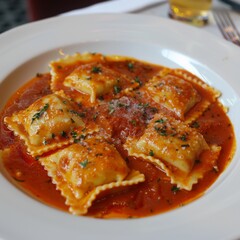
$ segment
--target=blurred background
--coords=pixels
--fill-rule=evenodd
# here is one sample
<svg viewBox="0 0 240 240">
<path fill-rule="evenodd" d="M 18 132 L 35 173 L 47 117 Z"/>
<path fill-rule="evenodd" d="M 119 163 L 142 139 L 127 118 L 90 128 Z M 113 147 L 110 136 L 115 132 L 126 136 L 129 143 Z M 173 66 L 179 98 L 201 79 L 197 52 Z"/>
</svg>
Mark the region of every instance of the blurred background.
<svg viewBox="0 0 240 240">
<path fill-rule="evenodd" d="M 0 0 L 0 33 L 1 33 L 16 26 L 23 24 L 29 21 L 27 14 L 27 9 L 26 0 Z"/>
<path fill-rule="evenodd" d="M 34 21 L 58 15 L 58 14 L 76 9 L 82 8 L 94 4 L 101 2 L 108 1 L 112 0 L 0 0 L 0 34 L 10 29 L 23 24 Z M 218 1 L 230 4 L 234 10 L 238 10 L 240 13 L 240 0 L 220 0 Z M 217 2 L 217 0 L 213 0 Z"/>
<path fill-rule="evenodd" d="M 0 0 L 0 33 L 1 33 L 12 28 L 23 24 L 31 21 L 35 21 L 57 15 L 57 14 L 61 13 L 75 9 L 85 7 L 99 2 L 103 2 L 105 0 Z"/>
</svg>

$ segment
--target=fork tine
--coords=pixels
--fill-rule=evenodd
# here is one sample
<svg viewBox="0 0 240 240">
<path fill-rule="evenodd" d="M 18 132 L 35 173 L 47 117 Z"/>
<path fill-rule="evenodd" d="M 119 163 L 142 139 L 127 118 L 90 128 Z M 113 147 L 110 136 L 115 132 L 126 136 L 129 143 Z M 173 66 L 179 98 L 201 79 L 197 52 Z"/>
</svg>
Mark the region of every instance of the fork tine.
<svg viewBox="0 0 240 240">
<path fill-rule="evenodd" d="M 230 41 L 240 46 L 240 34 L 230 16 L 228 12 L 226 11 L 214 11 L 213 13 L 218 27 L 219 27 L 220 30 L 225 39 Z"/>
<path fill-rule="evenodd" d="M 224 22 L 221 14 L 220 13 L 220 12 L 213 11 L 215 12 L 213 12 L 214 16 L 214 17 L 216 21 L 217 25 L 221 32 L 223 36 L 226 40 L 230 40 L 228 34 L 224 31 L 226 30 L 224 30 L 226 26 L 225 27 L 225 22 Z"/>
<path fill-rule="evenodd" d="M 225 22 L 225 30 L 229 35 L 231 39 L 231 40 L 235 41 L 240 38 L 239 36 L 240 36 L 238 31 L 235 25 L 231 19 L 231 18 L 228 12 L 223 12 L 222 15 L 222 17 Z"/>
<path fill-rule="evenodd" d="M 226 16 L 225 16 L 228 20 L 229 22 L 232 26 L 236 34 L 236 35 L 240 41 L 240 34 L 234 23 L 231 18 L 228 12 L 226 12 Z"/>
</svg>

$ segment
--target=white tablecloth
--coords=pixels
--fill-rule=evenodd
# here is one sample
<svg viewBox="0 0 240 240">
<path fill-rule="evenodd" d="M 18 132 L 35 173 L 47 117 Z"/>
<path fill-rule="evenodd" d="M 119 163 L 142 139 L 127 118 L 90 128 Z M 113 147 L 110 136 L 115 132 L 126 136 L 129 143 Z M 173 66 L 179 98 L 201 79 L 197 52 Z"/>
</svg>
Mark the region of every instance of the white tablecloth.
<svg viewBox="0 0 240 240">
<path fill-rule="evenodd" d="M 169 7 L 167 1 L 161 0 L 111 0 L 111 1 L 100 3 L 84 9 L 80 9 L 66 13 L 64 14 L 70 15 L 74 14 L 97 13 L 115 13 L 132 12 L 136 14 L 142 14 L 158 16 L 164 18 L 168 18 L 168 9 Z M 227 5 L 223 3 L 218 0 L 213 0 L 213 5 L 212 10 L 219 9 L 228 9 L 237 27 L 240 32 L 240 13 L 235 12 Z M 222 36 L 214 20 L 213 16 L 211 11 L 210 15 L 209 24 L 203 27 L 198 27 L 200 31 L 207 31 L 212 33 L 222 38 Z M 139 3 L 143 6 L 140 10 L 138 5 Z M 146 6 L 150 2 L 153 4 L 150 6 Z M 187 24 L 186 22 L 182 24 Z"/>
</svg>

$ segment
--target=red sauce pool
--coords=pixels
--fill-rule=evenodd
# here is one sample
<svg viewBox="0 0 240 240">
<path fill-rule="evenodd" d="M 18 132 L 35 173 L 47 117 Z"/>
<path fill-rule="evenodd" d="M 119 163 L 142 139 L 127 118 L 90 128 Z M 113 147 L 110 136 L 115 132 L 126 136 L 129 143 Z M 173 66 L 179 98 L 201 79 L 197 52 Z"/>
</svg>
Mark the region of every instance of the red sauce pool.
<svg viewBox="0 0 240 240">
<path fill-rule="evenodd" d="M 139 104 L 139 100 L 124 97 L 120 100 L 123 105 L 127 102 L 129 109 L 122 107 L 117 109 L 111 118 L 104 114 L 108 108 L 108 104 L 103 104 L 99 107 L 87 109 L 90 116 L 93 112 L 101 113 L 103 117 L 108 118 L 109 124 L 114 125 L 113 130 L 113 142 L 126 161 L 129 167 L 138 170 L 145 175 L 146 181 L 137 185 L 111 192 L 97 198 L 89 211 L 88 215 L 102 218 L 119 217 L 127 218 L 148 216 L 164 212 L 186 204 L 202 195 L 220 175 L 231 160 L 235 144 L 234 133 L 233 128 L 226 114 L 220 106 L 216 103 L 212 104 L 198 120 L 199 126 L 199 130 L 209 144 L 217 144 L 221 146 L 222 150 L 217 163 L 218 167 L 218 172 L 215 168 L 206 173 L 205 177 L 193 186 L 192 191 L 181 190 L 175 191 L 168 178 L 159 168 L 143 160 L 128 156 L 122 145 L 128 135 L 137 135 L 141 134 L 148 120 L 155 112 L 154 107 L 147 106 L 144 110 L 140 108 L 136 111 L 136 104 Z M 67 211 L 68 207 L 64 205 L 65 200 L 52 183 L 46 172 L 36 159 L 27 154 L 24 144 L 19 138 L 14 136 L 12 132 L 8 130 L 3 121 L 4 117 L 27 107 L 37 99 L 47 94 L 51 93 L 49 85 L 50 83 L 50 74 L 43 74 L 36 77 L 30 81 L 15 93 L 10 99 L 2 111 L 0 117 L 0 149 L 11 147 L 11 155 L 9 159 L 5 160 L 4 166 L 14 182 L 22 189 L 35 198 L 47 204 L 62 210 Z M 142 81 L 154 75 L 160 68 L 149 64 L 139 63 L 138 73 L 129 72 L 124 63 L 113 63 L 108 65 L 113 69 L 120 69 L 121 73 L 132 75 L 131 77 L 135 77 L 139 75 L 143 76 Z M 99 118 L 98 123 L 104 125 L 103 119 Z"/>
</svg>

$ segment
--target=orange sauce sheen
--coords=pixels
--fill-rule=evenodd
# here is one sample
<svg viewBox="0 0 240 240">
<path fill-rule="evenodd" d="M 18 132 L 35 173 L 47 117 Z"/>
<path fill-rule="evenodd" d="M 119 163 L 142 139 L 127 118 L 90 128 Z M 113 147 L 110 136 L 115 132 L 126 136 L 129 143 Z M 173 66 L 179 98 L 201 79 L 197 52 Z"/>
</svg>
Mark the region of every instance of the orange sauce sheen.
<svg viewBox="0 0 240 240">
<path fill-rule="evenodd" d="M 192 191 L 180 190 L 176 190 L 170 182 L 168 177 L 158 168 L 152 164 L 140 159 L 128 156 L 122 145 L 125 141 L 127 136 L 132 135 L 138 136 L 142 133 L 146 125 L 146 121 L 155 114 L 154 103 L 147 99 L 141 99 L 141 104 L 151 103 L 143 110 L 136 107 L 140 100 L 136 98 L 123 97 L 120 101 L 129 105 L 128 109 L 121 107 L 117 108 L 113 116 L 109 117 L 106 113 L 108 110 L 108 104 L 89 108 L 86 108 L 86 117 L 90 117 L 97 113 L 100 117 L 96 118 L 97 123 L 103 126 L 106 124 L 105 118 L 110 125 L 114 125 L 112 140 L 118 150 L 126 161 L 129 167 L 138 170 L 145 175 L 145 182 L 127 188 L 123 188 L 106 193 L 98 197 L 89 211 L 88 215 L 102 218 L 117 217 L 123 217 L 127 218 L 148 216 L 164 212 L 181 206 L 201 196 L 225 169 L 232 157 L 235 142 L 233 129 L 232 125 L 223 109 L 217 103 L 213 103 L 198 120 L 199 126 L 198 130 L 202 133 L 208 144 L 216 144 L 222 147 L 221 153 L 217 163 L 218 169 L 213 169 L 205 174 L 204 178 L 194 185 Z M 4 117 L 27 107 L 37 99 L 47 94 L 51 93 L 50 88 L 50 74 L 39 74 L 15 93 L 10 99 L 2 111 L 0 117 L 0 148 L 3 149 L 11 146 L 11 157 L 4 162 L 4 166 L 16 185 L 35 198 L 51 206 L 67 211 L 68 207 L 64 205 L 65 200 L 57 190 L 46 172 L 36 159 L 27 154 L 24 143 L 9 130 L 8 130 L 3 121 Z M 113 62 L 108 63 L 113 70 L 116 69 L 122 73 L 133 78 L 140 75 L 143 83 L 163 67 L 135 61 L 135 72 L 129 71 L 125 62 Z"/>
</svg>

